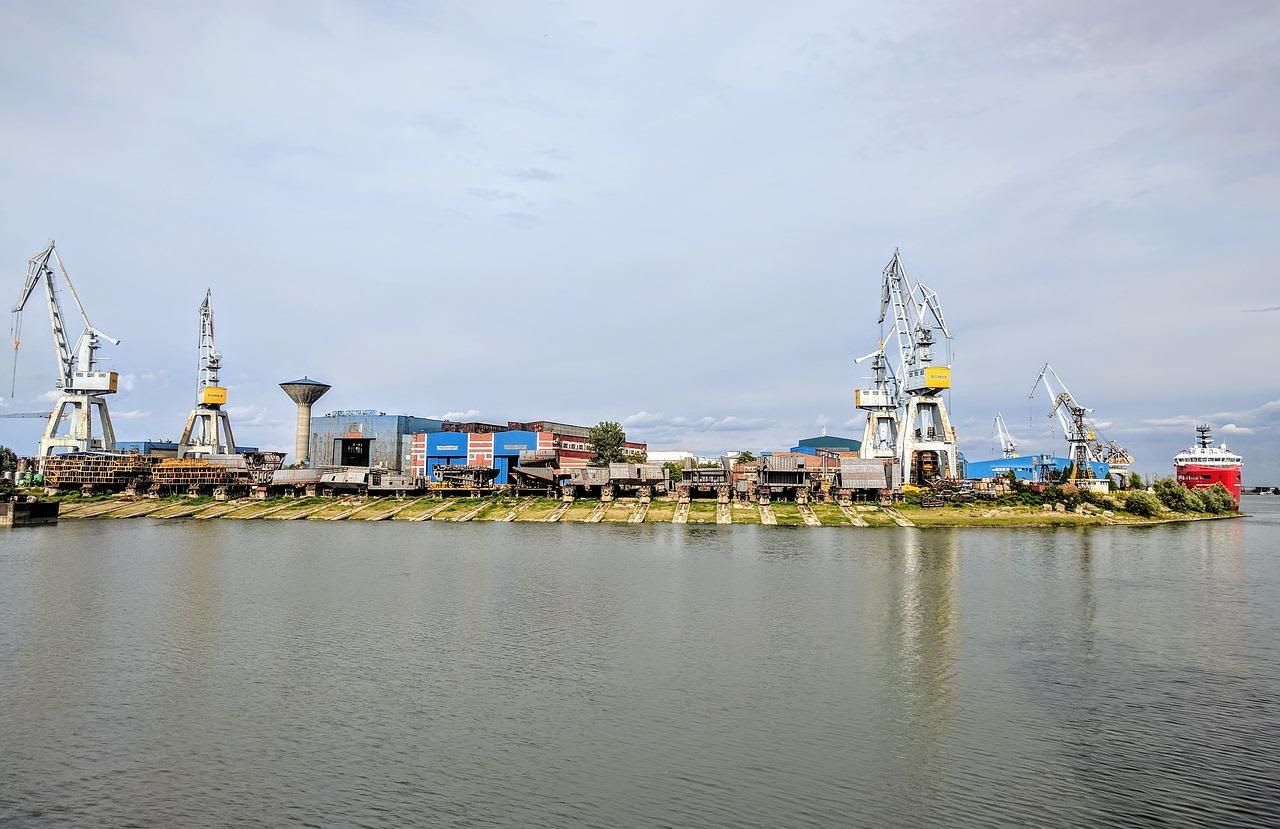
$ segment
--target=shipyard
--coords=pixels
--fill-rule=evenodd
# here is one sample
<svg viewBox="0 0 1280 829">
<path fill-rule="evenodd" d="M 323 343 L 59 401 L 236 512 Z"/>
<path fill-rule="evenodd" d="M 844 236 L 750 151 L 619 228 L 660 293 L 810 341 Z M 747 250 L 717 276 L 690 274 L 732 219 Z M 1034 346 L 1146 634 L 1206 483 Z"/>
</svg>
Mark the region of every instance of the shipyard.
<svg viewBox="0 0 1280 829">
<path fill-rule="evenodd" d="M 0 308 L 9 336 L 0 355 L 0 829 L 297 827 L 914 829 L 1208 827 L 1280 826 L 1280 381 L 1269 362 L 1280 339 L 1280 148 L 1280 3 L 798 3 L 401 2 L 77 3 L 14 0 L 1 4 Z"/>
<path fill-rule="evenodd" d="M 495 423 L 392 414 L 377 409 L 314 411 L 332 386 L 308 375 L 278 384 L 296 408 L 293 453 L 243 446 L 235 441 L 214 318 L 213 291 L 206 288 L 198 309 L 196 396 L 177 441 L 116 441 L 107 398 L 119 391 L 119 372 L 104 370 L 96 357 L 103 344 L 121 341 L 94 327 L 53 241 L 28 261 L 27 278 L 12 312 L 15 367 L 22 340 L 23 312 L 38 294 L 45 299 L 58 367 L 51 411 L 1 415 L 46 421 L 35 455 L 15 458 L 6 475 L 13 524 L 39 525 L 65 518 L 113 517 L 362 520 L 760 524 L 773 526 L 1066 525 L 1142 523 L 1235 515 L 1240 504 L 1240 459 L 1222 447 L 1214 462 L 1234 464 L 1231 475 L 1183 474 L 1148 485 L 1130 471 L 1134 460 L 1120 443 L 1103 438 L 1094 418 L 1047 361 L 1037 374 L 1028 399 L 1040 392 L 1067 445 L 1065 454 L 1022 455 L 1001 413 L 992 420 L 1002 457 L 969 462 L 963 455 L 948 407 L 953 387 L 952 336 L 938 292 L 909 276 L 898 249 L 880 274 L 877 348 L 851 362 L 868 368 L 870 384 L 852 390 L 853 406 L 865 423 L 861 439 L 824 435 L 802 439 L 787 451 L 735 452 L 708 459 L 681 452 L 662 462 L 610 420 L 591 426 L 540 420 Z M 71 296 L 84 330 L 73 344 L 61 295 Z M 1201 428 L 1201 453 L 1210 448 L 1208 425 Z"/>
</svg>

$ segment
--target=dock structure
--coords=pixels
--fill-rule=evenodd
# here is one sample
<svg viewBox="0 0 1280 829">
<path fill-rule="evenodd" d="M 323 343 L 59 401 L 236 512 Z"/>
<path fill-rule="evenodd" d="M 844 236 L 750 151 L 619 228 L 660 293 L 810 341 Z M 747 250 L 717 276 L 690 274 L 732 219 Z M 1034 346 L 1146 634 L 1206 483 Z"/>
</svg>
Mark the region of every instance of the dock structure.
<svg viewBox="0 0 1280 829">
<path fill-rule="evenodd" d="M 680 483 L 676 487 L 677 499 L 683 502 L 696 498 L 713 497 L 719 503 L 729 503 L 733 490 L 733 477 L 731 460 L 727 457 L 722 457 L 717 465 L 701 467 L 696 460 L 691 458 L 685 459 Z"/>
<path fill-rule="evenodd" d="M 41 501 L 17 499 L 0 501 L 0 528 L 31 527 L 58 524 L 60 503 L 54 501 Z"/>
</svg>

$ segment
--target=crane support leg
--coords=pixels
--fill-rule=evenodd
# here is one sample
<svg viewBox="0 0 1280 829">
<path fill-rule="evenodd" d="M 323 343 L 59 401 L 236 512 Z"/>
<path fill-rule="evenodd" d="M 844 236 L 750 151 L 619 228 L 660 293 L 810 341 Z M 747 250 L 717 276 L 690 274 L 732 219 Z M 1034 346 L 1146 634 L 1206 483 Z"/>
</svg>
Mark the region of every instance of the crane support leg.
<svg viewBox="0 0 1280 829">
<path fill-rule="evenodd" d="M 39 453 L 42 459 L 60 449 L 72 452 L 115 451 L 115 435 L 104 398 L 98 395 L 63 393 L 54 403 L 40 442 Z M 96 408 L 102 435 L 102 439 L 93 439 L 93 412 Z M 61 423 L 65 417 L 69 424 L 68 434 L 59 435 Z"/>
<path fill-rule="evenodd" d="M 904 474 L 911 483 L 919 485 L 930 483 L 933 478 L 957 478 L 957 450 L 955 433 L 950 423 L 945 404 L 941 397 L 910 396 L 908 400 L 901 435 L 901 460 Z"/>
</svg>

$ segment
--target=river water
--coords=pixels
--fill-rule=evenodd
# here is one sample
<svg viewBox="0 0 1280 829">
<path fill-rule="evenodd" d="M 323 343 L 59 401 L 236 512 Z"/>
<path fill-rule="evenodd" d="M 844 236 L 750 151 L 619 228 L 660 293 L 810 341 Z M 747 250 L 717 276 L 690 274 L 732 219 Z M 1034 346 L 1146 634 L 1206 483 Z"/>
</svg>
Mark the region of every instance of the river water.
<svg viewBox="0 0 1280 829">
<path fill-rule="evenodd" d="M 948 530 L 588 525 L 84 521 L 0 535 L 0 824 L 20 826 L 681 826 L 1278 825 L 1280 805 L 1280 499 L 1251 499 L 1249 520 L 1134 529 Z"/>
</svg>

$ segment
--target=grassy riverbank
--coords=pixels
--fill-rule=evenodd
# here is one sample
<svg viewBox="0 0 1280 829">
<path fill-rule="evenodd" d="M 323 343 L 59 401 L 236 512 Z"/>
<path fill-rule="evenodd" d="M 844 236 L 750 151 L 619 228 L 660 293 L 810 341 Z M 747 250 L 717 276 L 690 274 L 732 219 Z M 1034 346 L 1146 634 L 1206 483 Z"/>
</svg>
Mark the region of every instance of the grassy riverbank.
<svg viewBox="0 0 1280 829">
<path fill-rule="evenodd" d="M 152 499 L 113 496 L 89 498 L 69 497 L 62 500 L 62 519 L 145 518 L 164 520 L 220 518 L 250 520 L 436 521 L 441 522 L 499 521 L 579 523 L 670 523 L 715 524 L 718 520 L 716 503 L 696 500 L 683 511 L 675 501 L 657 500 L 646 506 L 626 498 L 607 504 L 584 498 L 567 505 L 557 499 L 502 496 L 486 498 L 370 498 L 281 498 L 253 501 L 216 502 L 209 499 L 176 498 Z M 864 505 L 843 509 L 833 504 L 812 504 L 806 509 L 789 502 L 775 502 L 766 513 L 754 504 L 735 504 L 726 512 L 730 523 L 801 527 L 816 520 L 821 527 L 886 526 L 947 527 L 1040 527 L 1137 526 L 1240 516 L 1165 512 L 1149 518 L 1118 511 L 1089 508 L 1076 512 L 1028 506 L 957 505 L 935 508 L 903 505 L 890 509 Z"/>
</svg>

